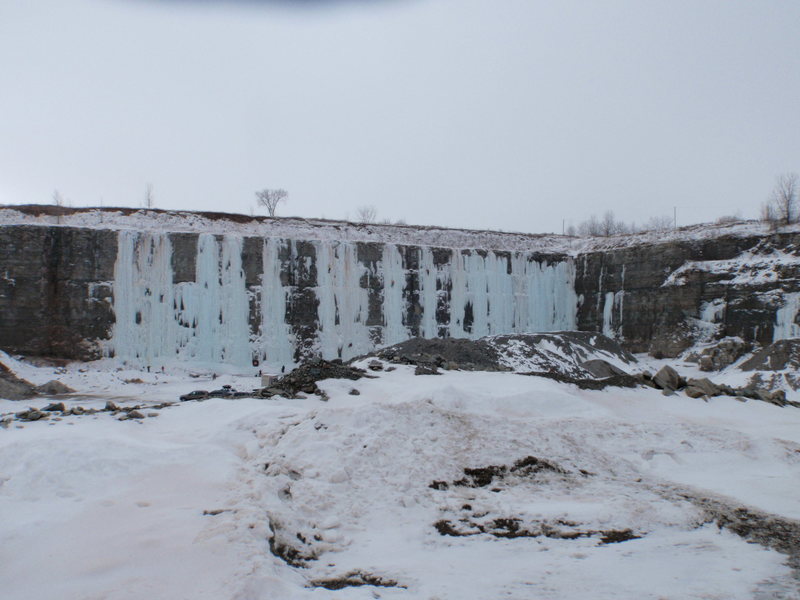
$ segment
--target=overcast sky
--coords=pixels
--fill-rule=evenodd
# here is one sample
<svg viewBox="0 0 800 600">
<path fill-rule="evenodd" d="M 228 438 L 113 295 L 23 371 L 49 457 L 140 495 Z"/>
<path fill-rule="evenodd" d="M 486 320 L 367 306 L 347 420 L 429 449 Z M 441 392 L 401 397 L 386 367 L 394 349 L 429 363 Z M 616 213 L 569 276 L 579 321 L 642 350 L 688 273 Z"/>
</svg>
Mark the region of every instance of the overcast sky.
<svg viewBox="0 0 800 600">
<path fill-rule="evenodd" d="M 759 1 L 323 0 L 0 0 L 0 204 L 49 203 L 55 188 L 75 206 L 141 206 L 147 182 L 153 183 L 156 207 L 250 213 L 257 188 L 283 187 L 291 196 L 278 214 L 334 218 L 355 217 L 357 206 L 374 205 L 380 218 L 427 224 L 536 232 L 561 231 L 562 225 L 608 209 L 637 222 L 678 209 L 679 224 L 712 220 L 727 213 L 755 218 L 778 173 L 800 170 L 800 1 Z"/>
</svg>

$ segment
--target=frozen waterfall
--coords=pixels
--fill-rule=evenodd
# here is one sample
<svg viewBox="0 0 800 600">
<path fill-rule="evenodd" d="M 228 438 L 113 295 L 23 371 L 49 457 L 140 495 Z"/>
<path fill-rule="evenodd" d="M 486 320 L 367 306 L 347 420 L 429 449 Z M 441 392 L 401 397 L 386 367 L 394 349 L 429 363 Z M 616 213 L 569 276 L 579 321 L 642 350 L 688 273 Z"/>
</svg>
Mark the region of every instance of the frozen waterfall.
<svg viewBox="0 0 800 600">
<path fill-rule="evenodd" d="M 190 246 L 195 255 L 175 257 L 169 233 L 120 231 L 114 283 L 114 308 L 116 319 L 108 349 L 118 359 L 142 367 L 180 362 L 211 366 L 226 364 L 247 369 L 255 358 L 269 369 L 288 367 L 307 354 L 347 359 L 418 335 L 429 338 L 443 336 L 476 338 L 493 334 L 575 329 L 577 300 L 574 290 L 574 263 L 570 260 L 549 261 L 530 253 L 457 250 L 338 241 L 304 241 L 273 238 L 243 240 L 241 236 L 200 234 Z M 176 259 L 195 266 L 188 280 L 177 281 L 172 268 Z"/>
<path fill-rule="evenodd" d="M 786 293 L 784 296 L 784 304 L 776 313 L 776 320 L 773 332 L 773 341 L 800 337 L 800 327 L 796 322 L 798 314 L 800 311 L 800 293 Z"/>
</svg>

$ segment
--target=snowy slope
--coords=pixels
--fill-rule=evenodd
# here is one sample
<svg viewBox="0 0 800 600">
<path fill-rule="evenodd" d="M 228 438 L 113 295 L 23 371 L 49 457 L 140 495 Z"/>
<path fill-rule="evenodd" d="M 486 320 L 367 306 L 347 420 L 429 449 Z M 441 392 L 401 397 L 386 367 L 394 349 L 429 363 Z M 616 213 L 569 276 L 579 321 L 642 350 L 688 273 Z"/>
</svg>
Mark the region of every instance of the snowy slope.
<svg viewBox="0 0 800 600">
<path fill-rule="evenodd" d="M 800 471 L 800 411 L 724 398 L 702 401 L 645 390 L 584 391 L 548 380 L 505 373 L 448 372 L 439 376 L 413 376 L 413 368 L 401 366 L 372 380 L 320 382 L 331 399 L 190 402 L 163 409 L 156 418 L 120 422 L 107 413 L 25 424 L 0 431 L 0 574 L 4 598 L 215 599 L 369 598 L 480 599 L 799 598 L 796 575 L 785 565 L 786 556 L 718 529 L 692 498 L 717 498 L 733 507 L 747 506 L 790 519 L 800 519 L 800 499 L 795 491 Z M 138 374 L 142 383 L 121 384 L 132 372 L 66 370 L 61 379 L 91 397 L 67 402 L 89 405 L 111 395 L 155 403 L 192 389 L 230 382 L 242 390 L 255 383 L 252 378 L 182 379 L 179 374 Z M 360 586 L 334 590 L 311 586 L 357 572 L 404 587 Z M 463 470 L 504 466 L 485 485 L 473 486 Z M 640 539 L 604 544 L 602 532 L 627 530 Z M 554 467 L 514 469 L 513 464 L 529 456 Z M 27 367 L 30 380 L 50 378 L 52 370 Z M 502 537 L 509 523 L 536 536 Z M 444 522 L 463 536 L 441 535 L 434 525 Z M 0 414 L 19 409 L 27 404 L 0 401 Z M 275 550 L 305 566 L 293 568 L 270 551 Z"/>
</svg>

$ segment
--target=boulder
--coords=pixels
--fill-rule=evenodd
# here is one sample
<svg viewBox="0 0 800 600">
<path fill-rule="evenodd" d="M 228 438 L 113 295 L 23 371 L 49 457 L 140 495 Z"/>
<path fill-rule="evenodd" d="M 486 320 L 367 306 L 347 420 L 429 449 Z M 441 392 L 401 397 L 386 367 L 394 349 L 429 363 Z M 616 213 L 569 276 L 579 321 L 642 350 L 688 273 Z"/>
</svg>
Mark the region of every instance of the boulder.
<svg viewBox="0 0 800 600">
<path fill-rule="evenodd" d="M 702 391 L 703 395 L 711 397 L 718 396 L 722 394 L 721 388 L 706 378 L 702 378 L 700 379 L 689 379 L 687 383 L 687 388 L 691 387 Z"/>
<path fill-rule="evenodd" d="M 660 389 L 673 391 L 678 389 L 683 386 L 681 385 L 683 382 L 681 376 L 673 368 L 668 365 L 664 365 L 656 374 L 653 378 L 653 383 Z"/>
<path fill-rule="evenodd" d="M 37 387 L 36 392 L 43 395 L 55 395 L 72 393 L 76 391 L 57 380 L 51 380 L 44 384 Z"/>
<path fill-rule="evenodd" d="M 441 374 L 438 370 L 435 364 L 427 364 L 421 363 L 416 366 L 414 373 L 416 375 L 439 375 Z"/>
<path fill-rule="evenodd" d="M 11 370 L 2 363 L 0 363 L 0 398 L 11 400 L 19 400 L 29 398 L 36 395 L 35 386 L 29 382 L 16 376 Z"/>
<path fill-rule="evenodd" d="M 580 364 L 581 367 L 589 372 L 595 377 L 601 379 L 618 375 L 625 375 L 629 374 L 607 361 L 602 359 L 591 359 Z"/>
<path fill-rule="evenodd" d="M 752 344 L 746 342 L 740 338 L 733 337 L 729 337 L 721 340 L 713 346 L 705 348 L 696 356 L 698 365 L 700 370 L 708 372 L 715 371 L 719 371 L 729 366 L 738 360 L 752 349 Z"/>
<path fill-rule="evenodd" d="M 34 408 L 29 408 L 28 410 L 16 413 L 15 414 L 16 418 L 22 421 L 37 421 L 42 419 L 46 419 L 48 416 L 47 414 Z"/>
<path fill-rule="evenodd" d="M 686 395 L 692 398 L 701 398 L 707 396 L 706 391 L 698 387 L 692 385 L 688 385 L 683 389 Z"/>
<path fill-rule="evenodd" d="M 768 391 L 770 390 L 757 389 L 756 392 L 760 400 L 782 407 L 786 405 L 786 399 L 784 390 Z"/>
<path fill-rule="evenodd" d="M 0 398 L 11 400 L 20 400 L 30 398 L 36 395 L 34 386 L 28 382 L 23 380 L 0 378 Z"/>
</svg>

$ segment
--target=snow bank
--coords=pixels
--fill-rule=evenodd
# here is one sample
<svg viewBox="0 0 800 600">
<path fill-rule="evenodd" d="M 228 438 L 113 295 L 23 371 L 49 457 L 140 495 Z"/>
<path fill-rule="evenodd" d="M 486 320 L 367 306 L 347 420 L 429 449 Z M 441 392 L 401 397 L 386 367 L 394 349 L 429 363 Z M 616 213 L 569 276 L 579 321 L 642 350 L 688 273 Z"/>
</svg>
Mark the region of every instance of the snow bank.
<svg viewBox="0 0 800 600">
<path fill-rule="evenodd" d="M 402 367 L 371 380 L 321 382 L 331 401 L 290 400 L 183 403 L 141 423 L 113 421 L 107 414 L 69 418 L 51 425 L 40 422 L 0 432 L 0 515 L 2 597 L 12 600 L 40 598 L 132 600 L 147 597 L 247 600 L 322 598 L 432 598 L 462 600 L 503 597 L 616 600 L 648 598 L 798 598 L 797 582 L 782 556 L 710 524 L 691 495 L 721 499 L 733 506 L 754 506 L 787 518 L 800 518 L 800 504 L 794 487 L 800 472 L 800 412 L 722 398 L 704 402 L 682 397 L 665 398 L 655 390 L 580 391 L 551 381 L 505 373 L 447 373 L 438 377 L 414 377 L 411 368 Z M 529 456 L 559 468 L 492 475 L 484 486 L 459 484 L 467 469 L 509 466 Z M 312 587 L 314 581 L 340 577 L 356 571 L 399 583 L 399 588 L 357 587 L 334 592 Z M 270 552 L 270 542 L 295 546 L 307 568 L 294 568 Z M 504 537 L 485 532 L 510 523 L 549 535 Z M 597 531 L 628 529 L 640 538 L 604 544 Z M 156 384 L 158 374 L 145 374 L 149 388 L 176 391 L 199 382 Z M 435 524 L 449 521 L 466 535 L 442 535 Z M 108 371 L 88 378 L 97 384 L 116 375 Z M 132 386 L 116 385 L 113 393 L 124 393 Z M 355 384 L 362 394 L 348 395 Z"/>
</svg>

